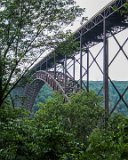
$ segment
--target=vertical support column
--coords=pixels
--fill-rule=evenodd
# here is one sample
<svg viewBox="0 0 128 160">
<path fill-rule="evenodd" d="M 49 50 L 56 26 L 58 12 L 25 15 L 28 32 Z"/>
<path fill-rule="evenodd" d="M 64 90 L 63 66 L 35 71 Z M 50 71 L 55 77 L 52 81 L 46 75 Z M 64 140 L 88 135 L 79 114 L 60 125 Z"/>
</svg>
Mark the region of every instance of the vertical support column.
<svg viewBox="0 0 128 160">
<path fill-rule="evenodd" d="M 47 72 L 48 70 L 48 62 L 47 61 L 48 61 L 46 56 L 46 70 Z"/>
<path fill-rule="evenodd" d="M 108 42 L 106 34 L 106 21 L 104 18 L 103 24 L 103 28 L 104 42 L 103 40 L 104 46 L 104 59 L 103 66 L 104 64 L 103 69 L 104 73 L 103 71 L 104 74 L 103 77 L 103 81 L 104 85 L 103 83 L 104 87 L 104 96 L 105 110 L 107 116 L 109 113 L 109 89 L 108 74 Z"/>
<path fill-rule="evenodd" d="M 82 89 L 82 32 L 80 32 L 80 89 Z"/>
<path fill-rule="evenodd" d="M 65 65 L 64 62 L 62 62 L 62 67 L 63 71 L 62 69 L 63 76 L 64 78 L 64 71 L 65 73 L 64 66 Z"/>
<path fill-rule="evenodd" d="M 56 79 L 56 55 L 54 51 L 54 79 Z"/>
<path fill-rule="evenodd" d="M 67 79 L 66 75 L 67 69 L 67 56 L 65 55 L 64 68 L 64 90 L 66 94 L 66 83 Z"/>
<path fill-rule="evenodd" d="M 73 61 L 73 78 L 75 82 L 75 66 L 76 68 L 75 63 L 75 56 L 74 54 Z"/>
<path fill-rule="evenodd" d="M 86 51 L 87 57 L 87 92 L 89 92 L 89 49 L 87 47 Z"/>
</svg>

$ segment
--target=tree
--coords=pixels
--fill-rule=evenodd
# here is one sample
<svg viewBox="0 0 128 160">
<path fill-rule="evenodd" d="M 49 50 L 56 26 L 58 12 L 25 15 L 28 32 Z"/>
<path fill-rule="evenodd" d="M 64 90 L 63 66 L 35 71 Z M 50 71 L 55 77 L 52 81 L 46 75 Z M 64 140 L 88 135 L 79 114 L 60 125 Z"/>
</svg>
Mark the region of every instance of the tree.
<svg viewBox="0 0 128 160">
<path fill-rule="evenodd" d="M 43 122 L 38 119 L 28 117 L 26 112 L 22 109 L 9 107 L 9 106 L 4 107 L 6 108 L 0 108 L 0 129 L 2 130 L 0 133 L 0 159 L 3 160 L 41 160 L 41 159 L 45 160 L 49 160 L 72 159 L 71 157 L 76 157 L 80 150 L 81 145 L 77 142 L 78 143 L 75 142 L 73 134 L 70 134 L 66 132 L 61 124 L 56 121 Z"/>
<path fill-rule="evenodd" d="M 128 2 L 126 2 L 123 9 L 122 9 L 120 13 L 126 15 L 128 19 L 127 13 L 128 15 Z"/>
<path fill-rule="evenodd" d="M 65 103 L 61 103 L 63 102 L 63 97 L 60 95 L 56 95 L 51 98 L 44 104 L 40 104 L 40 109 L 36 112 L 35 117 L 37 119 L 36 121 L 38 124 L 38 121 L 44 123 L 42 122 L 47 123 L 50 121 L 56 121 L 61 124 L 64 128 L 66 132 L 73 133 L 75 137 L 76 140 L 80 142 L 86 142 L 88 138 L 88 137 L 92 130 L 100 125 L 101 125 L 104 112 L 103 108 L 99 106 L 101 106 L 101 97 L 98 97 L 94 92 L 86 93 L 84 90 L 83 92 L 79 92 L 75 94 L 73 94 L 70 98 L 70 102 Z"/>
<path fill-rule="evenodd" d="M 7 105 L 6 107 L 0 109 L 0 159 L 5 160 L 41 160 L 39 159 L 48 160 L 63 160 L 67 159 L 76 160 L 94 160 L 92 159 L 100 160 L 104 159 L 106 160 L 110 160 L 114 159 L 119 160 L 126 160 L 128 156 L 128 118 L 117 114 L 113 114 L 113 116 L 109 117 L 107 126 L 104 129 L 104 124 L 100 120 L 104 111 L 100 106 L 101 99 L 92 92 L 90 93 L 81 92 L 76 94 L 71 97 L 71 101 L 66 103 L 62 103 L 63 97 L 60 95 L 56 96 L 52 99 L 48 100 L 46 104 L 41 105 L 39 110 L 33 115 L 29 116 L 29 112 L 21 108 L 13 108 Z"/>
<path fill-rule="evenodd" d="M 128 118 L 125 117 L 118 114 L 114 114 L 113 116 L 109 117 L 108 122 L 108 126 L 105 128 L 95 128 L 89 136 L 88 141 L 88 146 L 83 154 L 80 159 L 82 160 L 84 159 L 93 160 L 91 159 L 106 160 L 110 160 L 114 159 L 119 160 L 126 160 L 128 156 L 128 130 L 127 126 L 128 122 Z"/>
<path fill-rule="evenodd" d="M 74 21 L 76 17 L 81 16 L 84 10 L 77 6 L 74 0 L 1 0 L 0 5 L 1 9 L 0 10 L 0 106 L 1 106 L 10 93 L 13 88 L 17 85 L 22 78 L 35 62 L 46 50 L 50 50 L 56 48 L 57 44 L 65 40 L 65 35 L 63 31 L 64 27 Z M 68 30 L 66 33 L 69 34 Z"/>
</svg>

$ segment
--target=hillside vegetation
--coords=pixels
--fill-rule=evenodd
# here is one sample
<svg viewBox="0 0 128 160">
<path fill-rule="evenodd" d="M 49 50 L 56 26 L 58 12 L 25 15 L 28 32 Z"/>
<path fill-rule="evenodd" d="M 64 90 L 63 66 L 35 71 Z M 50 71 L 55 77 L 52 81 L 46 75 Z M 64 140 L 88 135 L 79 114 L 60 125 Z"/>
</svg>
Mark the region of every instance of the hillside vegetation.
<svg viewBox="0 0 128 160">
<path fill-rule="evenodd" d="M 37 104 L 41 102 L 45 102 L 47 98 L 50 98 L 48 97 L 52 96 L 53 92 L 48 86 L 44 85 L 40 91 L 36 99 L 35 106 L 36 109 L 37 107 L 38 109 Z M 110 110 L 111 110 L 119 99 L 120 98 L 118 94 L 110 82 L 109 84 L 109 95 L 110 101 L 109 106 L 110 104 Z M 103 89 L 101 90 L 102 86 L 103 86 L 103 82 L 101 81 L 90 81 L 90 90 L 94 91 L 99 95 L 103 97 Z M 127 86 L 128 88 L 128 82 L 126 81 L 113 81 L 114 84 L 119 91 L 122 95 L 125 90 Z M 128 116 L 128 109 L 125 104 L 124 104 L 122 100 L 121 100 L 117 106 L 117 108 L 115 112 L 117 112 L 121 113 L 126 116 L 127 114 Z M 124 96 L 124 100 L 125 100 L 127 104 L 128 102 L 128 91 L 127 91 Z M 85 80 L 85 84 L 86 86 L 86 82 Z M 102 91 L 100 92 L 99 92 L 100 90 Z"/>
</svg>

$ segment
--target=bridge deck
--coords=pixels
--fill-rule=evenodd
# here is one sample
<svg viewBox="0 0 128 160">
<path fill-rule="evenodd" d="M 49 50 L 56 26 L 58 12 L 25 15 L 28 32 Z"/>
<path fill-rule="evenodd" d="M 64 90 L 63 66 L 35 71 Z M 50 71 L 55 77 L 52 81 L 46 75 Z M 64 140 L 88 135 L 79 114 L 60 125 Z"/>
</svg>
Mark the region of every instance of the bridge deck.
<svg viewBox="0 0 128 160">
<path fill-rule="evenodd" d="M 113 32 L 113 34 L 116 34 L 123 30 L 127 28 L 128 24 L 128 16 L 124 14 L 122 16 L 119 11 L 123 9 L 124 8 L 124 4 L 128 1 L 126 0 L 115 0 L 110 3 L 101 10 L 88 21 L 74 32 L 74 36 L 75 40 L 80 41 L 80 32 L 82 35 L 82 47 L 87 47 L 85 46 L 91 47 L 98 43 L 102 42 L 103 40 L 103 24 L 104 18 L 106 21 L 106 25 L 107 37 L 109 37 L 111 36 L 111 32 Z M 49 55 L 44 58 L 37 64 L 31 69 L 34 71 L 39 69 L 41 63 L 41 69 L 44 70 L 46 69 L 46 62 L 49 69 L 50 68 L 54 65 L 53 64 L 54 58 L 52 52 Z M 56 57 L 56 61 L 61 63 L 61 62 L 64 58 L 64 56 L 62 55 L 57 55 Z"/>
</svg>

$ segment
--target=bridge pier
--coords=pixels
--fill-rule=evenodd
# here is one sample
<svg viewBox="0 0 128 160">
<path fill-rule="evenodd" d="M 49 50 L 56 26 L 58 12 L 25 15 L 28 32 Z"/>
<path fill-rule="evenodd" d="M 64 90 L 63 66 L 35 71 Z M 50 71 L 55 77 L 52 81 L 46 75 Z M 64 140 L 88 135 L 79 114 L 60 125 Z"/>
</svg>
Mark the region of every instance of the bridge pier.
<svg viewBox="0 0 128 160">
<path fill-rule="evenodd" d="M 56 53 L 54 51 L 54 79 L 56 79 Z"/>
<path fill-rule="evenodd" d="M 75 57 L 73 57 L 73 78 L 75 82 L 75 68 L 76 70 L 75 61 Z"/>
<path fill-rule="evenodd" d="M 86 61 L 87 65 L 87 72 L 86 70 L 87 74 L 87 92 L 89 92 L 89 49 L 87 47 L 85 51 L 87 55 L 87 63 Z"/>
<path fill-rule="evenodd" d="M 103 81 L 104 95 L 104 100 L 105 110 L 106 114 L 109 114 L 109 89 L 108 74 L 109 74 L 108 71 L 109 70 L 108 65 L 108 53 L 109 55 L 108 50 L 108 41 L 106 33 L 106 20 L 104 17 L 103 26 L 103 37 L 104 35 L 103 44 L 104 48 L 103 53 L 103 61 L 104 59 L 103 64 Z"/>
<path fill-rule="evenodd" d="M 67 90 L 66 86 L 67 88 L 66 82 L 67 84 L 67 75 L 66 77 L 67 71 L 67 56 L 65 55 L 64 68 L 64 88 L 65 94 Z"/>
<path fill-rule="evenodd" d="M 78 34 L 80 34 L 80 89 L 82 89 L 82 76 L 83 78 L 82 73 L 83 64 L 82 61 L 83 58 L 82 53 L 82 31 Z"/>
</svg>

